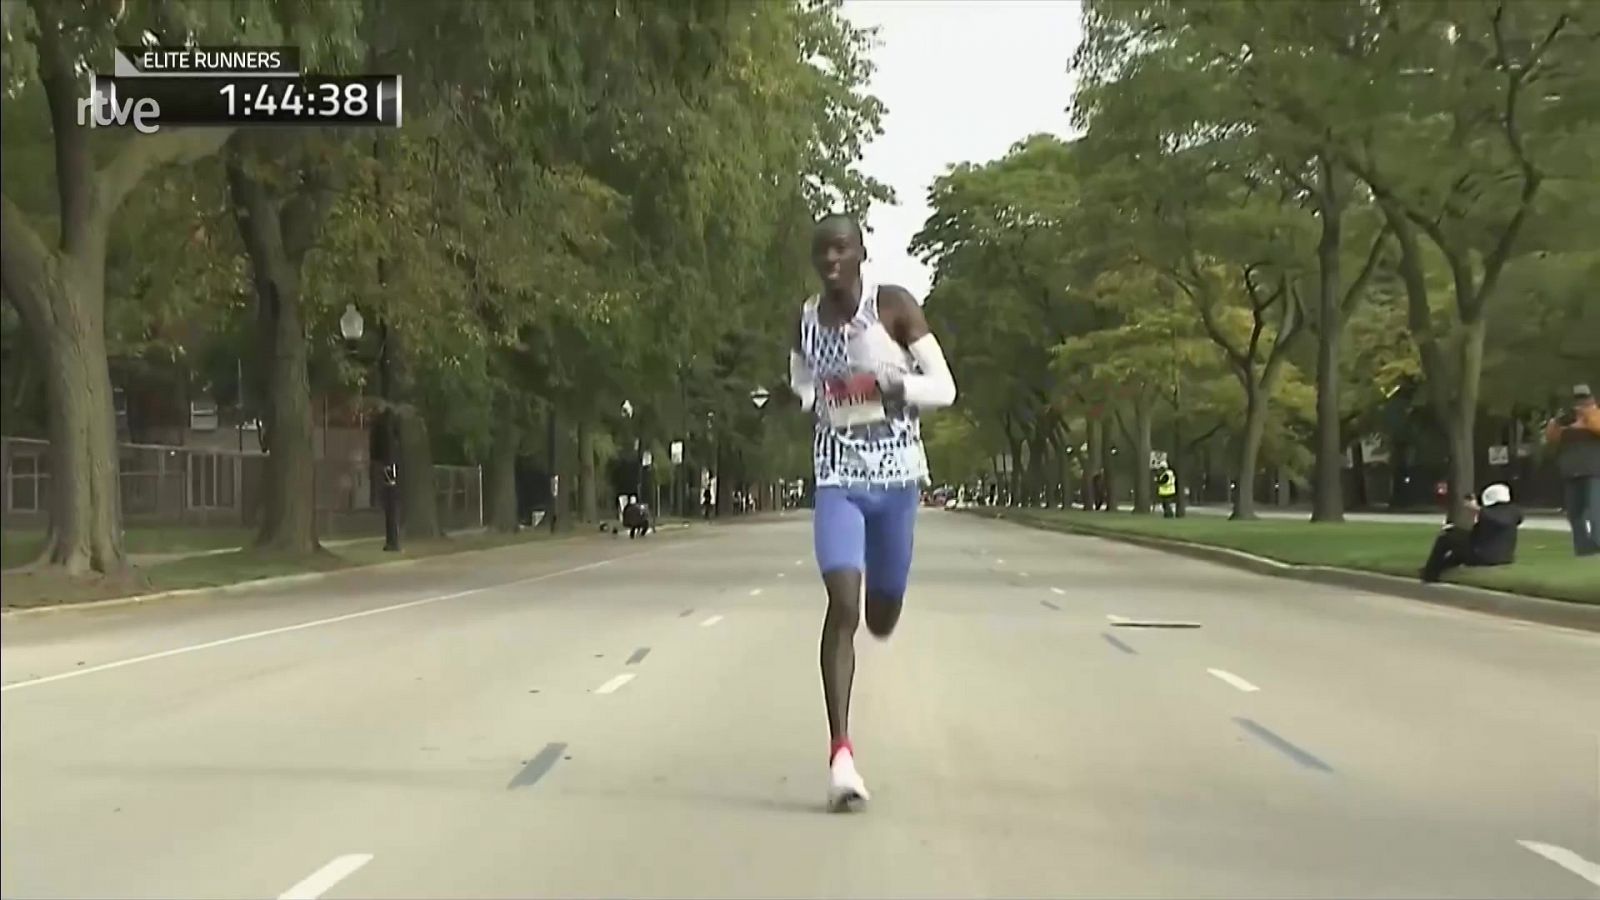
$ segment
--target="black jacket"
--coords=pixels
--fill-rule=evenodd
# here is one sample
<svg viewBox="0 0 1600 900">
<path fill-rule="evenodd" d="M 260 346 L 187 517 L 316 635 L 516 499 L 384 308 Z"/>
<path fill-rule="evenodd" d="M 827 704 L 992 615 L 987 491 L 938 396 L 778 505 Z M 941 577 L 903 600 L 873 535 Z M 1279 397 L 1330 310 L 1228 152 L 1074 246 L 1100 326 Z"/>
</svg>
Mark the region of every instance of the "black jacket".
<svg viewBox="0 0 1600 900">
<path fill-rule="evenodd" d="M 1480 510 L 1470 535 L 1471 559 L 1473 566 L 1493 566 L 1510 564 L 1514 561 L 1519 527 L 1524 519 L 1523 512 L 1513 503 L 1503 503 L 1484 507 Z"/>
</svg>

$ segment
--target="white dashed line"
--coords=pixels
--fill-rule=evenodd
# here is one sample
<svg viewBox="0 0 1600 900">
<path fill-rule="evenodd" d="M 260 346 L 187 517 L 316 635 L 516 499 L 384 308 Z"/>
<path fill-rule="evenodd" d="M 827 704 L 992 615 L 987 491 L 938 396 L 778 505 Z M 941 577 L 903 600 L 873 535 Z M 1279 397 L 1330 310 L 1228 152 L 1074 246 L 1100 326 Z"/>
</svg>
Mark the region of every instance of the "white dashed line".
<svg viewBox="0 0 1600 900">
<path fill-rule="evenodd" d="M 786 573 L 782 572 L 778 572 L 776 575 L 777 578 L 782 579 L 786 577 Z"/>
<path fill-rule="evenodd" d="M 799 567 L 803 565 L 803 560 L 798 559 L 793 562 L 793 567 Z"/>
<path fill-rule="evenodd" d="M 350 854 L 337 857 L 280 895 L 278 900 L 316 900 L 338 883 L 364 866 L 373 859 L 373 854 Z"/>
<path fill-rule="evenodd" d="M 1029 572 L 1023 571 L 1018 573 L 1020 578 L 1021 577 L 1025 578 L 1029 577 Z"/>
<path fill-rule="evenodd" d="M 1518 840 L 1518 844 L 1574 873 L 1595 885 L 1600 886 L 1600 865 L 1583 858 L 1576 853 L 1559 846 L 1534 841 Z"/>
<path fill-rule="evenodd" d="M 755 588 L 750 591 L 749 596 L 754 597 L 760 596 L 763 592 L 763 589 L 759 588 Z"/>
<path fill-rule="evenodd" d="M 1051 587 L 1050 589 L 1052 593 L 1056 594 L 1058 596 L 1065 596 L 1067 592 L 1057 587 Z"/>
<path fill-rule="evenodd" d="M 701 627 L 710 627 L 714 626 L 723 620 L 723 616 L 719 614 L 710 616 L 700 623 Z"/>
<path fill-rule="evenodd" d="M 1116 614 L 1107 614 L 1106 619 L 1113 624 L 1118 623 L 1123 623 L 1131 621 L 1130 619 Z"/>
<path fill-rule="evenodd" d="M 996 565 L 1004 565 L 1006 561 L 1002 558 L 996 558 Z"/>
<path fill-rule="evenodd" d="M 478 594 L 517 585 L 528 584 L 609 565 L 616 559 L 610 559 L 521 579 L 354 612 L 157 652 L 0 686 L 0 693 L 17 690 L 161 659 L 275 635 L 343 622 L 395 611 Z M 657 551 L 651 550 L 629 556 L 641 556 Z"/>
<path fill-rule="evenodd" d="M 636 677 L 634 673 L 623 673 L 612 678 L 596 689 L 595 694 L 609 694 L 613 693 L 628 683 Z"/>
<path fill-rule="evenodd" d="M 1243 692 L 1257 692 L 1260 688 L 1243 678 L 1227 671 L 1209 667 L 1208 673 Z"/>
</svg>

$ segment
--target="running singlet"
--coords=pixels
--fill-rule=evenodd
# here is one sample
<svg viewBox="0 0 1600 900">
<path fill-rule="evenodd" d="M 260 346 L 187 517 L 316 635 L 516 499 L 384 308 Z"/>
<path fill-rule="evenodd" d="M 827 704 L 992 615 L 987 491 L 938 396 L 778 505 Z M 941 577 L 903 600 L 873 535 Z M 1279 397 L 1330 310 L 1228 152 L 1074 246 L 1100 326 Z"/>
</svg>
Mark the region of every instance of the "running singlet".
<svg viewBox="0 0 1600 900">
<path fill-rule="evenodd" d="M 916 371 L 909 356 L 884 330 L 878 316 L 878 293 L 875 285 L 866 285 L 855 317 L 843 326 L 822 326 L 818 316 L 819 298 L 814 296 L 804 304 L 801 323 L 801 353 L 818 385 L 813 446 L 816 486 L 899 485 L 925 483 L 928 473 L 917 410 L 905 404 L 886 401 L 878 390 L 874 369 L 887 367 Z"/>
</svg>

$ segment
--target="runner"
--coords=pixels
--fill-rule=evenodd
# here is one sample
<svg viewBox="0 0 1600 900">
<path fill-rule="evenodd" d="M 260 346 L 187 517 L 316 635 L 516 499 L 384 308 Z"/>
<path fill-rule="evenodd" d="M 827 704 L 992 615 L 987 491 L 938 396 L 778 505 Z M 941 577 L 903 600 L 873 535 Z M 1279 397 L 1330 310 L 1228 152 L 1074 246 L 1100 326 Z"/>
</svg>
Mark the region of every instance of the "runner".
<svg viewBox="0 0 1600 900">
<path fill-rule="evenodd" d="M 814 467 L 817 486 L 813 524 L 815 552 L 829 601 L 821 638 L 821 673 L 831 739 L 829 805 L 834 811 L 852 809 L 870 797 L 855 764 L 847 726 L 855 663 L 854 636 L 861 617 L 862 586 L 865 579 L 865 617 L 869 632 L 886 640 L 899 619 L 912 556 L 914 520 L 928 472 L 917 411 L 951 405 L 957 392 L 942 352 L 916 300 L 904 287 L 866 284 L 860 270 L 866 255 L 861 227 L 849 216 L 831 215 L 816 223 L 812 241 L 812 261 L 824 288 L 803 305 L 790 358 L 791 386 L 803 409 L 815 412 Z"/>
</svg>

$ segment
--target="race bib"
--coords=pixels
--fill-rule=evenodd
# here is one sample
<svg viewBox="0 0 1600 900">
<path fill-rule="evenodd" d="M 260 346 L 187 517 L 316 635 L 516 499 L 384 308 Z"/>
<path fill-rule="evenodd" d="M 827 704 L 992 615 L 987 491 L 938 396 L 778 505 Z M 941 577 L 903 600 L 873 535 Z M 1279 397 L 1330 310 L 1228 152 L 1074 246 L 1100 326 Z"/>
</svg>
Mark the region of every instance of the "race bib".
<svg viewBox="0 0 1600 900">
<path fill-rule="evenodd" d="M 832 379 L 824 382 L 824 396 L 829 424 L 834 428 L 845 429 L 885 422 L 887 417 L 881 393 L 874 374 L 858 374 L 842 379 Z"/>
</svg>

